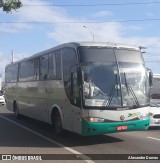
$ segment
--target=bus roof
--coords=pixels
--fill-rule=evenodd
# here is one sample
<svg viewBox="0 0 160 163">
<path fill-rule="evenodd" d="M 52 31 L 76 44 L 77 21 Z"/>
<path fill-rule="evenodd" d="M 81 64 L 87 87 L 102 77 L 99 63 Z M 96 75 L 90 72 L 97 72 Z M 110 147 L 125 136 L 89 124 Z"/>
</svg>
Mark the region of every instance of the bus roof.
<svg viewBox="0 0 160 163">
<path fill-rule="evenodd" d="M 71 47 L 76 46 L 74 47 L 85 46 L 90 47 L 94 46 L 101 47 L 116 48 L 123 49 L 130 49 L 140 51 L 140 47 L 128 45 L 126 44 L 115 43 L 109 42 L 95 42 L 91 41 L 93 42 L 73 42 L 67 43 L 57 46 L 59 48 L 71 46 Z"/>
<path fill-rule="evenodd" d="M 37 56 L 37 57 L 42 55 L 45 54 L 49 53 L 49 52 L 58 50 L 59 49 L 67 47 L 71 47 L 76 48 L 81 46 L 92 47 L 103 47 L 110 48 L 125 49 L 140 51 L 140 47 L 136 46 L 132 46 L 130 45 L 117 43 L 107 42 L 95 42 L 91 41 L 93 42 L 71 42 L 62 44 L 54 47 L 47 50 L 42 51 L 28 57 L 12 63 L 7 65 L 13 65 L 22 61 L 23 61 L 34 58 Z"/>
</svg>

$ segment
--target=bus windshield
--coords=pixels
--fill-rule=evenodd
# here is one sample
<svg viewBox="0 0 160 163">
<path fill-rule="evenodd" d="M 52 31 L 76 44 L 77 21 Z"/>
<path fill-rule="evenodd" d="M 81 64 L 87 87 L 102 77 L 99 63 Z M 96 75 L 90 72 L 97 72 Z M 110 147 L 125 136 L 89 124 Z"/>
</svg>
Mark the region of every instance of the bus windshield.
<svg viewBox="0 0 160 163">
<path fill-rule="evenodd" d="M 92 62 L 85 62 L 81 63 L 82 70 L 84 74 L 83 92 L 84 106 L 89 107 L 105 107 L 105 109 L 109 109 L 126 108 L 128 109 L 142 107 L 149 105 L 149 89 L 147 75 L 145 68 L 142 62 L 131 62 L 123 61 L 121 58 L 118 62 L 115 57 L 109 57 L 109 61 L 100 59 L 100 62 L 96 57 L 96 61 L 93 61 L 93 57 L 86 60 Z"/>
</svg>

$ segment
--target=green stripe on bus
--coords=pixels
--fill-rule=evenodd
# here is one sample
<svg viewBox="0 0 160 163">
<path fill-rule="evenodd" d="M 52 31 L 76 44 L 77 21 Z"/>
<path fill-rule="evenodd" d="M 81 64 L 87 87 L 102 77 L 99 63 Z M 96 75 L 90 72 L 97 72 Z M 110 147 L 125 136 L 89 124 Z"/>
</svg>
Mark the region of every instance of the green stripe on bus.
<svg viewBox="0 0 160 163">
<path fill-rule="evenodd" d="M 83 119 L 82 120 L 82 135 L 85 136 L 97 135 L 109 133 L 119 132 L 130 131 L 147 130 L 149 126 L 150 120 L 150 118 L 147 118 L 149 119 L 136 121 L 121 122 L 105 123 L 88 122 Z M 129 129 L 125 130 L 116 131 L 116 127 L 119 126 L 128 126 L 128 128 Z"/>
</svg>

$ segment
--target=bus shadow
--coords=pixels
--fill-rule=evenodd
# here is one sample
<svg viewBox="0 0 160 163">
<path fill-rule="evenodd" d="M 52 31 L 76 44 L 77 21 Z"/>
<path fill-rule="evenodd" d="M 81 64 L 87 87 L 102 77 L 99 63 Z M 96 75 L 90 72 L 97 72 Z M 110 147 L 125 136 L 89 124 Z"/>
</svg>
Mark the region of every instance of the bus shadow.
<svg viewBox="0 0 160 163">
<path fill-rule="evenodd" d="M 68 147 L 86 146 L 90 145 L 107 144 L 112 143 L 123 142 L 124 140 L 117 138 L 113 136 L 107 135 L 88 136 L 86 137 L 71 132 L 65 131 L 64 130 L 64 134 L 61 136 L 57 136 L 55 135 L 51 126 L 45 123 L 26 117 L 22 116 L 21 119 L 16 119 L 13 113 L 0 113 L 0 115 L 5 117 L 21 126 L 24 126 L 24 128 L 18 126 L 14 127 L 16 131 L 13 131 L 13 127 L 10 130 L 11 126 L 15 126 L 13 123 L 8 124 L 8 130 L 6 126 L 5 127 L 5 132 L 9 132 L 4 135 L 5 139 L 2 140 L 4 141 L 0 141 L 0 146 L 23 147 L 46 147 L 44 148 L 51 147 L 57 147 L 57 145 L 50 141 L 44 138 L 49 138 L 49 139 L 60 143 Z M 24 129 L 26 128 L 30 130 L 28 130 Z M 0 140 L 1 138 L 2 134 L 1 136 L 0 134 Z"/>
<path fill-rule="evenodd" d="M 96 145 L 101 144 L 108 144 L 112 143 L 123 142 L 124 140 L 114 137 L 115 136 L 103 135 L 87 136 L 81 136 L 77 134 L 71 132 L 65 131 L 62 137 L 61 135 L 61 138 L 57 137 L 54 136 L 53 138 L 60 142 L 60 141 L 64 144 L 69 147 L 82 146 Z"/>
<path fill-rule="evenodd" d="M 64 131 L 64 132 L 62 136 L 57 136 L 55 135 L 53 130 L 51 126 L 45 123 L 26 117 L 23 117 L 23 118 L 29 127 L 33 128 L 34 126 L 34 130 L 35 130 L 39 133 L 43 135 L 59 142 L 65 145 L 70 147 L 73 146 L 79 146 L 92 145 L 110 143 L 123 142 L 124 140 L 111 136 L 107 135 L 103 135 L 87 136 L 83 136 L 73 133 L 74 132 Z"/>
<path fill-rule="evenodd" d="M 160 130 L 160 126 L 152 126 L 154 127 L 149 127 L 149 130 Z"/>
</svg>

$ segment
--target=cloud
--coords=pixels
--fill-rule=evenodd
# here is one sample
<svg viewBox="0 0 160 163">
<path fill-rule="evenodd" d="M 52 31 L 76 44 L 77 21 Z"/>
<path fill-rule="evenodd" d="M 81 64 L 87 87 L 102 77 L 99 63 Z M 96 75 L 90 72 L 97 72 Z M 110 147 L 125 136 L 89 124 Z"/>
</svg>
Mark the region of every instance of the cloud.
<svg viewBox="0 0 160 163">
<path fill-rule="evenodd" d="M 15 54 L 14 54 L 13 58 L 14 62 L 25 58 L 31 55 L 27 53 L 17 53 Z"/>
<path fill-rule="evenodd" d="M 3 32 L 8 33 L 16 33 L 20 31 L 21 30 L 23 30 L 26 29 L 24 30 L 28 29 L 26 30 L 32 29 L 31 26 L 26 23 L 19 23 L 13 24 L 15 23 L 11 24 L 13 23 L 9 24 L 2 24 L 0 27 L 0 32 L 1 32 L 5 33 Z"/>
<path fill-rule="evenodd" d="M 158 38 L 154 37 L 141 37 L 137 36 L 136 38 L 136 36 L 134 37 L 124 38 L 123 40 L 129 44 L 131 44 L 143 46 L 147 47 L 147 51 L 148 50 L 150 51 L 151 49 L 153 53 L 153 49 L 155 51 L 160 51 L 159 49 L 160 45 L 160 38 L 156 37 Z"/>
<path fill-rule="evenodd" d="M 131 37 L 126 35 L 131 31 L 137 30 L 141 30 L 144 29 L 140 26 L 134 25 L 129 25 L 128 31 L 125 25 L 126 24 L 120 23 L 89 23 L 91 24 L 84 23 L 90 21 L 85 18 L 74 18 L 73 14 L 72 16 L 68 15 L 67 11 L 61 7 L 48 6 L 48 2 L 50 1 L 44 1 L 40 0 L 28 1 L 24 0 L 24 5 L 30 4 L 31 5 L 35 4 L 38 5 L 33 7 L 31 6 L 24 6 L 18 11 L 20 12 L 14 12 L 13 14 L 13 18 L 16 18 L 16 21 L 29 22 L 50 22 L 50 29 L 46 28 L 46 36 L 54 40 L 55 42 L 60 43 L 72 41 L 91 41 L 93 38 L 92 32 L 94 35 L 95 41 L 103 41 L 122 42 L 132 44 L 139 44 L 143 43 L 143 46 L 156 46 L 154 45 L 158 43 L 155 41 L 159 41 L 159 38 L 147 37 L 138 37 L 140 36 Z M 11 28 L 7 28 L 7 25 L 3 27 L 1 27 L 0 28 L 2 32 L 2 29 L 7 32 L 16 32 L 23 29 L 28 29 L 30 30 L 34 28 L 34 24 L 27 24 L 23 23 L 21 24 L 14 24 Z M 101 11 L 94 13 L 94 15 L 99 16 L 107 16 L 112 15 L 114 14 L 110 12 L 105 10 L 106 11 Z M 39 28 L 43 26 L 43 24 L 45 28 L 46 23 L 38 25 Z M 53 23 L 55 22 L 71 22 L 69 23 Z M 71 23 L 74 22 L 78 22 L 76 21 L 81 22 L 83 23 Z M 88 30 L 83 27 L 85 25 L 88 29 Z"/>
<path fill-rule="evenodd" d="M 49 1 L 36 0 L 32 1 L 24 1 L 24 4 L 36 4 L 36 7 L 27 6 L 23 6 L 19 11 L 12 14 L 12 21 L 31 22 L 44 22 L 35 27 L 34 24 L 21 23 L 23 24 L 11 24 L 9 28 L 7 25 L 0 26 L 0 31 L 9 32 L 17 32 L 21 30 L 30 30 L 38 28 L 45 28 L 46 37 L 50 38 L 53 42 L 58 44 L 66 42 L 75 41 L 92 41 L 94 36 L 95 41 L 114 42 L 125 43 L 138 46 L 146 46 L 148 52 L 154 51 L 156 52 L 160 52 L 159 48 L 160 46 L 160 38 L 156 37 L 138 36 L 140 35 L 131 36 L 130 33 L 139 30 L 143 30 L 143 26 L 133 25 L 127 25 L 127 27 L 125 23 L 97 23 L 84 23 L 89 21 L 91 21 L 84 17 L 82 18 L 75 17 L 75 15 L 69 15 L 67 11 L 63 8 L 59 7 L 47 6 L 49 3 Z M 109 11 L 100 11 L 93 14 L 94 18 L 93 22 L 94 21 L 98 21 L 101 16 L 103 18 L 108 16 L 115 15 Z M 47 28 L 45 22 L 47 22 L 51 22 L 48 24 L 51 28 Z M 19 54 L 20 56 L 16 59 L 20 59 L 24 54 Z M 87 29 L 82 26 L 86 25 Z M 69 23 L 61 23 L 63 22 L 71 22 Z M 82 22 L 80 23 L 72 23 L 74 22 Z M 46 47 L 48 44 L 46 41 Z"/>
<path fill-rule="evenodd" d="M 28 1 L 22 1 L 24 5 L 17 12 L 13 11 L 11 16 L 10 14 L 6 15 L 6 18 L 10 21 L 4 20 L 4 22 L 14 22 L 12 23 L 1 24 L 0 29 L 0 31 L 5 32 L 13 33 L 18 32 L 21 30 L 32 29 L 34 26 L 34 24 L 41 22 L 50 22 L 63 21 L 67 21 L 67 17 L 63 16 L 66 14 L 64 9 L 57 7 L 49 7 L 44 5 L 48 5 L 48 3 L 40 0 Z M 29 5 L 34 5 L 34 4 L 38 6 L 26 6 Z M 13 23 L 15 22 L 21 22 L 19 23 Z M 39 25 L 43 25 L 43 23 L 42 24 Z M 30 23 L 27 23 L 28 22 Z"/>
<path fill-rule="evenodd" d="M 40 0 L 28 1 L 25 0 L 24 3 L 24 5 L 21 9 L 20 7 L 20 12 L 15 13 L 18 18 L 18 20 L 22 21 L 31 22 L 50 22 L 51 25 L 53 21 L 54 22 L 58 22 L 69 21 L 71 20 L 68 15 L 66 11 L 66 10 L 61 7 L 53 6 L 49 6 L 50 2 L 49 4 L 50 1 L 44 1 Z M 28 5 L 30 6 L 27 6 Z"/>
<path fill-rule="evenodd" d="M 0 74 L 2 74 L 2 78 L 4 78 L 4 73 L 5 69 L 4 69 L 7 64 L 9 63 L 7 59 L 4 59 L 4 55 L 0 50 L 0 62 L 1 60 L 0 65 Z"/>
<path fill-rule="evenodd" d="M 97 18 L 101 17 L 105 17 L 115 15 L 111 12 L 106 10 L 102 11 L 100 11 L 93 14 L 91 14 L 95 17 L 99 17 Z"/>
<path fill-rule="evenodd" d="M 12 58 L 11 54 L 9 57 L 5 58 L 5 54 L 0 51 L 0 62 L 1 60 L 0 65 L 0 74 L 3 74 L 4 77 L 4 75 L 6 65 L 11 63 L 12 59 Z M 17 53 L 15 54 L 14 55 L 13 60 L 14 62 L 29 56 L 29 54 L 25 53 Z"/>
<path fill-rule="evenodd" d="M 34 4 L 38 5 L 35 7 L 27 6 L 23 6 L 19 11 L 19 12 L 14 13 L 14 17 L 16 17 L 16 21 L 25 22 L 71 22 L 69 23 L 49 23 L 52 27 L 52 31 L 47 31 L 46 29 L 46 36 L 47 36 L 52 39 L 58 43 L 60 43 L 72 41 L 88 41 L 92 40 L 92 36 L 89 30 L 92 31 L 95 37 L 95 41 L 118 41 L 120 40 L 120 36 L 122 32 L 122 28 L 120 24 L 119 23 L 91 24 L 87 24 L 84 22 L 90 21 L 82 17 L 81 19 L 73 18 L 73 16 L 69 16 L 66 11 L 62 8 L 59 7 L 47 6 L 48 3 L 43 1 L 37 0 L 33 1 L 35 2 L 25 1 L 24 0 L 24 4 Z M 7 28 L 3 28 L 7 31 L 10 32 L 16 32 L 20 30 L 21 29 L 26 29 L 26 28 L 30 29 L 34 28 L 34 24 L 28 24 L 22 23 L 24 24 L 20 24 L 12 25 L 11 29 Z M 102 17 L 114 14 L 108 11 L 101 11 L 94 14 L 94 15 L 98 17 Z M 88 30 L 83 27 L 84 25 L 87 26 Z M 71 23 L 74 22 L 78 22 L 76 21 L 81 22 L 83 23 Z M 44 25 L 40 23 L 41 27 Z"/>
<path fill-rule="evenodd" d="M 148 16 L 151 17 L 155 16 L 154 15 L 154 13 L 150 12 L 149 12 L 145 14 Z"/>
<path fill-rule="evenodd" d="M 53 31 L 48 33 L 47 36 L 55 40 L 55 41 L 60 43 L 74 41 L 92 41 L 94 36 L 95 41 L 120 41 L 121 35 L 122 32 L 123 34 L 123 30 L 121 25 L 117 23 L 113 23 L 97 24 L 89 24 L 83 23 L 81 24 L 72 24 L 58 25 L 54 26 L 54 27 Z M 85 28 L 84 29 L 84 24 L 87 27 Z"/>
</svg>

